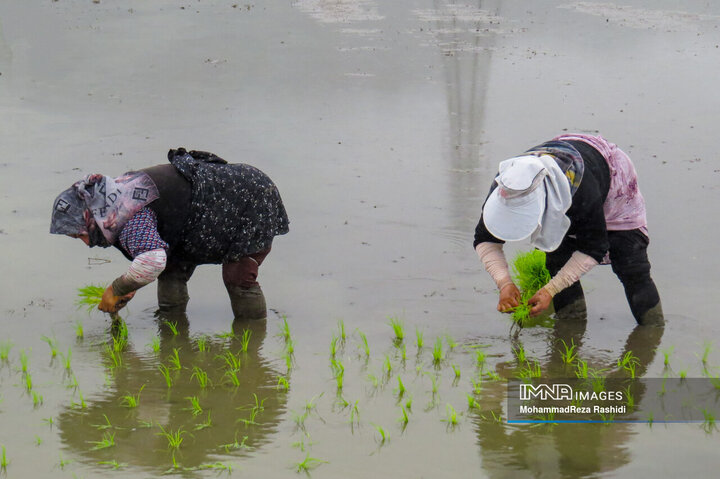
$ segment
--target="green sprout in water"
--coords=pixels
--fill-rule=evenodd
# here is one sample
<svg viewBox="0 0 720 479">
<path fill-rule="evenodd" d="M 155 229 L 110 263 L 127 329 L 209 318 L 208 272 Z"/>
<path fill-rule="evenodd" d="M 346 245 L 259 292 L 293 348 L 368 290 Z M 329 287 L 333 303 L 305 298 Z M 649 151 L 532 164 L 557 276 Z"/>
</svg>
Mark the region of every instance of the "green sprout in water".
<svg viewBox="0 0 720 479">
<path fill-rule="evenodd" d="M 248 350 L 250 339 L 252 332 L 251 330 L 247 329 L 246 328 L 243 332 L 241 339 L 241 351 L 243 352 L 247 352 Z"/>
<path fill-rule="evenodd" d="M 546 266 L 546 253 L 537 249 L 532 251 L 518 254 L 513 261 L 513 266 L 514 280 L 521 292 L 521 298 L 520 305 L 513 310 L 513 320 L 522 326 L 530 317 L 530 308 L 527 302 L 537 291 L 550 281 L 551 276 Z"/>
<path fill-rule="evenodd" d="M 9 354 L 11 349 L 13 345 L 11 341 L 3 341 L 1 342 L 0 343 L 0 361 L 5 362 L 9 361 L 8 360 Z"/>
<path fill-rule="evenodd" d="M 9 463 L 6 452 L 6 448 L 4 445 L 1 447 L 0 462 L 0 470 L 4 471 L 6 470 Z"/>
<path fill-rule="evenodd" d="M 405 336 L 404 327 L 401 321 L 396 317 L 389 318 L 389 323 L 393 331 L 395 336 L 394 340 L 397 345 L 402 342 Z"/>
<path fill-rule="evenodd" d="M 103 433 L 103 436 L 100 441 L 90 441 L 91 444 L 95 444 L 96 445 L 90 449 L 93 450 L 97 450 L 106 449 L 115 446 L 115 433 L 111 433 L 107 431 Z"/>
<path fill-rule="evenodd" d="M 84 339 L 84 332 L 83 325 L 82 321 L 78 320 L 75 324 L 75 329 L 76 337 L 79 341 L 80 340 Z"/>
<path fill-rule="evenodd" d="M 136 395 L 129 394 L 125 395 L 120 398 L 122 406 L 129 408 L 137 408 L 139 404 L 140 400 L 140 396 L 142 391 L 147 385 L 143 384 Z"/>
<path fill-rule="evenodd" d="M 435 342 L 432 353 L 433 363 L 437 367 L 440 365 L 444 358 L 442 337 L 438 337 Z"/>
<path fill-rule="evenodd" d="M 343 320 L 339 320 L 338 323 L 339 336 L 341 344 L 345 344 L 347 337 L 345 325 Z"/>
<path fill-rule="evenodd" d="M 334 359 L 336 357 L 339 340 L 339 338 L 334 335 L 333 335 L 331 339 L 330 346 L 330 357 Z"/>
<path fill-rule="evenodd" d="M 317 458 L 311 457 L 308 452 L 303 461 L 296 463 L 295 468 L 298 473 L 303 472 L 307 474 L 312 470 L 320 466 L 329 462 Z"/>
<path fill-rule="evenodd" d="M 446 419 L 443 419 L 444 422 L 447 422 L 448 426 L 449 427 L 453 428 L 457 426 L 459 422 L 458 419 L 458 413 L 452 405 L 448 403 L 446 406 Z"/>
<path fill-rule="evenodd" d="M 179 356 L 179 352 L 178 348 L 173 348 L 173 352 L 168 358 L 169 363 L 170 363 L 173 369 L 178 370 L 182 369 L 182 367 Z"/>
<path fill-rule="evenodd" d="M 416 344 L 418 352 L 422 350 L 424 343 L 423 332 L 416 328 Z"/>
<path fill-rule="evenodd" d="M 150 343 L 149 344 L 150 347 L 152 351 L 156 354 L 160 352 L 161 347 L 160 338 L 156 336 L 152 338 Z"/>
<path fill-rule="evenodd" d="M 284 391 L 288 391 L 289 389 L 289 382 L 286 376 L 279 376 L 276 388 L 279 390 Z"/>
<path fill-rule="evenodd" d="M 178 327 L 178 323 L 176 322 L 172 322 L 165 320 L 167 321 L 163 321 L 163 324 L 170 330 L 173 335 L 173 336 L 177 336 L 179 334 Z"/>
<path fill-rule="evenodd" d="M 239 354 L 237 355 L 233 354 L 231 351 L 227 350 L 223 354 L 216 356 L 216 359 L 220 359 L 225 362 L 226 369 L 235 371 L 240 369 L 241 365 L 241 359 Z"/>
<path fill-rule="evenodd" d="M 198 397 L 196 396 L 184 398 L 190 401 L 190 408 L 186 409 L 191 411 L 193 416 L 195 417 L 202 413 L 203 411 L 202 407 L 200 406 Z"/>
<path fill-rule="evenodd" d="M 291 334 L 288 322 L 287 321 L 287 317 L 283 315 L 282 320 L 281 330 L 280 334 L 282 338 L 283 337 L 286 344 L 291 341 Z"/>
<path fill-rule="evenodd" d="M 208 373 L 197 366 L 193 366 L 193 372 L 191 376 L 191 380 L 196 379 L 200 387 L 204 389 L 210 385 L 211 381 L 208 376 Z"/>
<path fill-rule="evenodd" d="M 71 366 L 72 352 L 70 347 L 69 346 L 67 354 L 62 354 L 64 367 L 68 373 L 72 370 Z"/>
<path fill-rule="evenodd" d="M 166 438 L 168 445 L 168 449 L 174 451 L 179 449 L 184 439 L 184 435 L 188 433 L 181 428 L 175 431 L 170 430 L 166 431 L 160 424 L 159 427 L 161 432 L 156 434 Z"/>
<path fill-rule="evenodd" d="M 168 388 L 172 387 L 173 383 L 173 380 L 171 376 L 170 370 L 166 365 L 162 364 L 158 365 L 158 369 L 162 375 L 166 382 L 166 384 Z"/>
<path fill-rule="evenodd" d="M 202 335 L 197 338 L 196 342 L 198 349 L 199 352 L 206 352 L 208 347 L 209 338 L 205 335 Z"/>
<path fill-rule="evenodd" d="M 636 378 L 636 369 L 640 362 L 639 358 L 632 353 L 632 351 L 627 351 L 623 356 L 623 357 L 619 359 L 617 363 L 619 368 L 623 369 L 629 373 L 631 378 Z"/>
<path fill-rule="evenodd" d="M 19 354 L 19 357 L 21 365 L 21 370 L 24 374 L 28 372 L 28 356 L 26 351 L 22 350 Z"/>
<path fill-rule="evenodd" d="M 197 424 L 194 428 L 195 431 L 197 431 L 211 427 L 212 427 L 211 415 L 211 411 L 208 411 L 208 413 L 207 420 L 203 422 Z M 192 415 L 195 415 L 194 411 Z"/>
<path fill-rule="evenodd" d="M 670 358 L 674 350 L 674 346 L 670 346 L 670 347 L 663 350 L 664 361 L 664 365 L 665 367 L 669 367 L 670 363 Z"/>
<path fill-rule="evenodd" d="M 364 351 L 365 357 L 368 358 L 370 357 L 370 350 L 367 337 L 364 332 L 358 331 L 358 335 L 360 336 L 362 344 L 362 347 Z"/>
<path fill-rule="evenodd" d="M 570 347 L 564 340 L 561 340 L 564 350 L 560 352 L 561 358 L 564 364 L 570 366 L 577 358 L 577 345 L 574 344 L 574 340 L 571 339 Z"/>
<path fill-rule="evenodd" d="M 58 352 L 57 339 L 53 337 L 53 338 L 44 335 L 42 336 L 41 337 L 42 341 L 46 342 L 48 345 L 50 349 L 51 353 L 51 357 L 54 358 L 57 356 Z"/>
<path fill-rule="evenodd" d="M 380 436 L 379 441 L 381 445 L 385 444 L 385 442 L 389 441 L 389 435 L 387 435 L 384 429 L 380 426 L 376 424 L 373 424 Z"/>
</svg>

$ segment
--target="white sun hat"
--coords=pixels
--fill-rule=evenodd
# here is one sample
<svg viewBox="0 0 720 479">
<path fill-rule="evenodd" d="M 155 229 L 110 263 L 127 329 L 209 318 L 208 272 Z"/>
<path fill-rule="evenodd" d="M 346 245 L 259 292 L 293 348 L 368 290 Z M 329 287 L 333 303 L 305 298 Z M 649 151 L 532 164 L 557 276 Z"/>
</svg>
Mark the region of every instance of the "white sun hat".
<svg viewBox="0 0 720 479">
<path fill-rule="evenodd" d="M 564 215 L 571 203 L 571 196 L 569 184 L 565 176 L 552 157 L 548 155 L 525 155 L 502 161 L 499 166 L 499 173 L 495 180 L 498 186 L 490 195 L 486 201 L 482 215 L 484 223 L 490 233 L 497 238 L 506 241 L 519 241 L 532 236 L 531 241 L 533 245 L 545 251 L 552 251 L 558 247 L 570 225 L 570 220 Z"/>
</svg>

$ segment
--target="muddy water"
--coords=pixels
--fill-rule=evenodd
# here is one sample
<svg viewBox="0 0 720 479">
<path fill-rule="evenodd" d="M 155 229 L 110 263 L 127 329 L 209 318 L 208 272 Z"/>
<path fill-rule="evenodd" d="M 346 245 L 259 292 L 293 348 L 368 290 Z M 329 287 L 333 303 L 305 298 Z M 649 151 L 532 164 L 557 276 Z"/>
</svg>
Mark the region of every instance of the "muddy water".
<svg viewBox="0 0 720 479">
<path fill-rule="evenodd" d="M 213 1 L 173 2 L 1 2 L 0 7 L 0 100 L 5 118 L 0 133 L 5 154 L 0 162 L 1 340 L 14 344 L 0 370 L 0 444 L 6 448 L 8 477 L 154 476 L 167 470 L 189 476 L 214 475 L 229 465 L 234 476 L 289 477 L 305 457 L 319 458 L 313 477 L 556 477 L 709 475 L 717 466 L 718 436 L 694 425 L 565 425 L 550 427 L 511 426 L 492 419 L 504 415 L 505 385 L 485 375 L 477 411 L 466 406 L 479 372 L 474 353 L 482 345 L 488 359 L 482 371 L 512 378 L 517 365 L 511 349 L 520 343 L 546 374 L 562 375 L 554 346 L 559 338 L 579 344 L 580 356 L 597 368 L 611 368 L 627 349 L 640 356 L 646 377 L 664 375 L 663 351 L 672 347 L 672 374 L 702 375 L 703 342 L 720 339 L 716 318 L 719 261 L 713 251 L 719 176 L 715 151 L 720 8 L 708 3 L 643 2 L 601 3 L 446 2 L 306 1 L 254 4 Z M 227 158 L 257 165 L 278 183 L 292 221 L 290 235 L 278 238 L 260 274 L 272 313 L 266 325 L 255 325 L 247 352 L 231 331 L 230 309 L 217 267 L 199 267 L 190 285 L 189 323 L 173 334 L 153 317 L 154 285 L 140 291 L 128 309 L 129 344 L 116 367 L 104 347 L 111 344 L 108 319 L 75 310 L 76 287 L 113 280 L 128 265 L 117 252 L 85 249 L 78 241 L 47 235 L 50 204 L 55 195 L 87 172 L 117 173 L 163 162 L 168 147 L 207 149 Z M 497 162 L 563 131 L 599 132 L 622 147 L 634 158 L 648 207 L 653 271 L 669 322 L 664 331 L 636 329 L 619 285 L 608 268 L 597 268 L 584 280 L 590 309 L 588 325 L 560 325 L 511 334 L 508 319 L 494 311 L 495 291 L 471 250 L 472 232 Z M 346 368 L 340 397 L 328 352 L 341 319 L 348 337 L 335 356 Z M 229 350 L 239 356 L 241 387 L 233 387 L 218 356 Z M 407 331 L 405 353 L 393 344 L 387 317 L 401 317 Z M 168 365 L 175 348 L 182 362 L 169 389 L 157 366 Z M 295 347 L 288 371 L 280 325 L 286 315 Z M 430 349 L 440 337 L 446 358 L 436 369 Z M 184 439 L 177 452 L 168 448 L 162 429 Z M 121 399 L 142 389 L 138 408 L 125 407 Z M 208 372 L 212 384 L 200 388 L 192 367 Z M 54 359 L 42 335 L 56 339 L 59 353 Z M 193 417 L 188 397 L 196 397 L 204 412 Z M 710 352 L 710 372 L 718 375 L 719 353 Z M 448 403 L 459 413 L 457 427 L 448 422 Z M 210 336 L 208 351 L 199 352 L 198 337 Z M 116 445 L 94 450 L 108 433 Z M 76 339 L 75 322 L 83 323 L 84 339 Z M 415 330 L 423 332 L 424 348 L 415 345 Z M 22 373 L 21 350 L 28 356 L 28 373 Z M 366 358 L 360 332 L 366 335 L 371 355 Z M 398 376 L 408 390 L 399 398 Z M 63 363 L 71 348 L 71 370 Z M 281 377 L 290 389 L 276 388 Z M 397 421 L 408 410 L 408 424 Z"/>
</svg>

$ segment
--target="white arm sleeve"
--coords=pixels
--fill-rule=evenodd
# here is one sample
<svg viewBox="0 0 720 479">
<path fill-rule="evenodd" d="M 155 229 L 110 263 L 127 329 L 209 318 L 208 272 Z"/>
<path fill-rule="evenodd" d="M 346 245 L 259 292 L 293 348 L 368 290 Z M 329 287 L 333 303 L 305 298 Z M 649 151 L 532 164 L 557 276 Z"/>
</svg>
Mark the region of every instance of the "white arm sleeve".
<svg viewBox="0 0 720 479">
<path fill-rule="evenodd" d="M 543 288 L 553 296 L 574 283 L 579 280 L 581 276 L 589 271 L 599 263 L 596 260 L 589 256 L 576 250 L 567 262 L 549 282 Z"/>
<path fill-rule="evenodd" d="M 506 286 L 513 283 L 511 278 L 507 261 L 503 252 L 503 246 L 501 243 L 487 242 L 481 242 L 476 247 L 476 251 L 486 270 L 493 279 L 500 290 Z"/>
</svg>

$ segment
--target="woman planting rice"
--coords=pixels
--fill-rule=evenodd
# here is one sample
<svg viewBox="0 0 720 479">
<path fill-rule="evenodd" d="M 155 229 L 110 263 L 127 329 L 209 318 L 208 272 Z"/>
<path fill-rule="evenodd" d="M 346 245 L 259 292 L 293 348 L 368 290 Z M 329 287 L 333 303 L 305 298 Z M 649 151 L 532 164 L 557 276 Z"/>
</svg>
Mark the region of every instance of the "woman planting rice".
<svg viewBox="0 0 720 479">
<path fill-rule="evenodd" d="M 476 228 L 474 246 L 482 262 L 500 290 L 498 310 L 507 312 L 519 304 L 520 292 L 511 279 L 502 248 L 503 241 L 517 241 L 529 238 L 533 246 L 548 253 L 546 263 L 553 278 L 528 301 L 533 316 L 539 314 L 552 303 L 558 316 L 585 316 L 586 309 L 583 291 L 578 279 L 597 264 L 611 262 L 613 270 L 623 284 L 632 313 L 639 324 L 655 324 L 664 322 L 659 295 L 650 274 L 650 265 L 647 255 L 648 237 L 644 199 L 639 191 L 635 169 L 628 156 L 615 145 L 598 136 L 575 134 L 561 136 L 529 150 L 521 156 L 502 161 L 483 208 L 481 218 Z"/>
<path fill-rule="evenodd" d="M 261 319 L 266 317 L 265 299 L 257 280 L 258 268 L 270 251 L 273 238 L 288 232 L 288 220 L 279 192 L 270 178 L 254 167 L 244 164 L 230 164 L 211 153 L 181 149 L 168 152 L 169 163 L 127 173 L 116 179 L 97 174 L 88 176 L 60 194 L 54 202 L 50 232 L 79 238 L 89 246 L 117 247 L 132 263 L 128 271 L 116 279 L 105 291 L 98 309 L 115 313 L 133 297 L 137 289 L 158 279 L 158 304 L 161 312 L 184 312 L 189 298 L 186 284 L 198 264 L 222 264 L 223 280 L 230 297 L 233 312 L 236 319 Z"/>
</svg>

